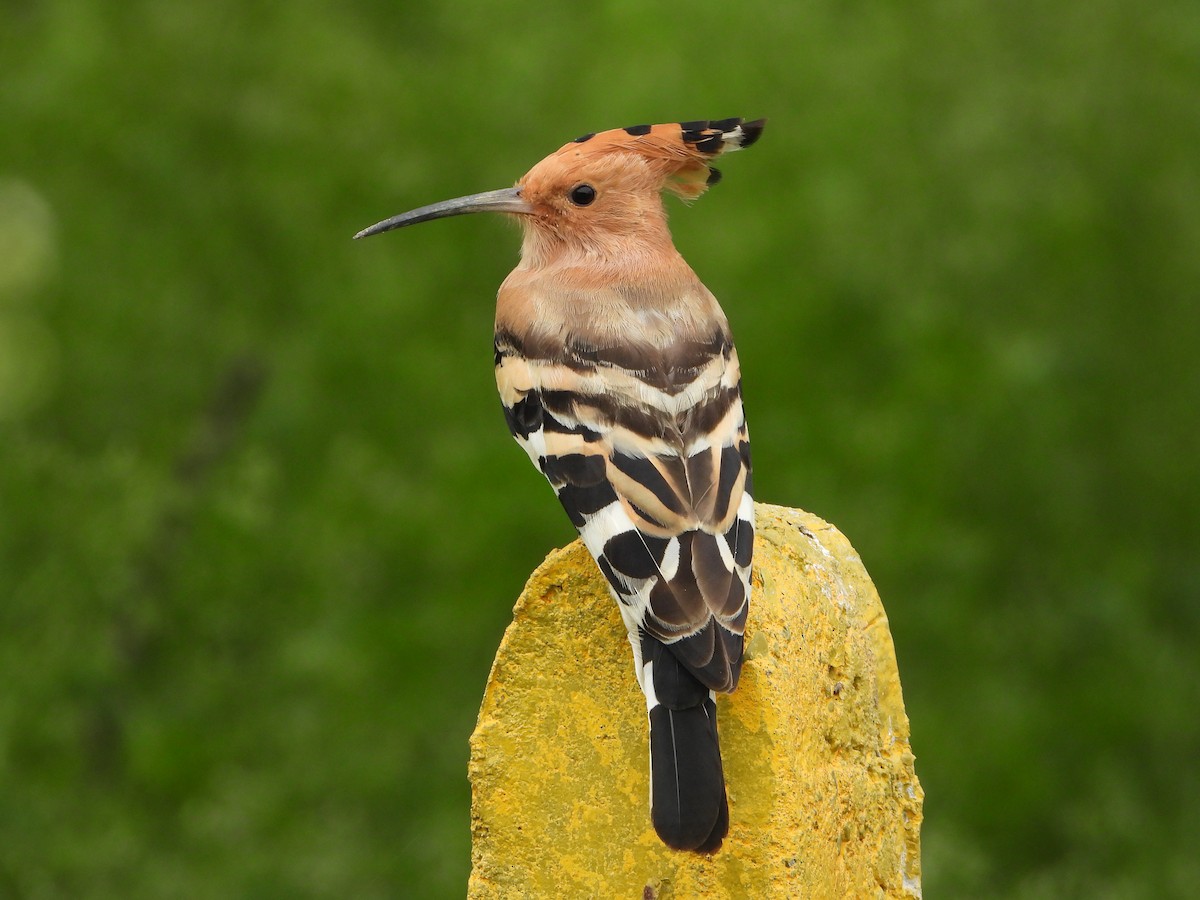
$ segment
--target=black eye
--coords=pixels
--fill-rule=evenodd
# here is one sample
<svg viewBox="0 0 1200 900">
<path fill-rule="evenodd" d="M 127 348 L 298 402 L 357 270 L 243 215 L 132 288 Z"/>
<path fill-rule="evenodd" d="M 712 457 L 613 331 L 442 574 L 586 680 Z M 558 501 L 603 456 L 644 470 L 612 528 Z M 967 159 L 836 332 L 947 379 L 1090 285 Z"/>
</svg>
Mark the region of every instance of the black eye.
<svg viewBox="0 0 1200 900">
<path fill-rule="evenodd" d="M 569 196 L 570 201 L 578 206 L 585 206 L 589 205 L 595 200 L 596 194 L 595 189 L 590 185 L 585 183 L 578 185 L 571 189 Z"/>
</svg>

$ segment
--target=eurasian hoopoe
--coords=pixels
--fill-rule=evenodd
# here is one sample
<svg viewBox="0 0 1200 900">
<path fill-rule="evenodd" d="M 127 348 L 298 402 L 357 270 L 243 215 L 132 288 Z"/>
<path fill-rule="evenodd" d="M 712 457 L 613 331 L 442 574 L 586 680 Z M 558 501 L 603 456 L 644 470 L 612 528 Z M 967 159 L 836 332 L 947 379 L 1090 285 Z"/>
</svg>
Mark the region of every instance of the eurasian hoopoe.
<svg viewBox="0 0 1200 900">
<path fill-rule="evenodd" d="M 626 626 L 650 720 L 652 822 L 661 839 L 673 848 L 715 852 L 728 831 L 728 809 L 716 723 L 715 691 L 733 691 L 741 668 L 754 535 L 749 444 L 741 397 L 739 362 L 725 314 L 673 245 L 660 193 L 665 189 L 691 200 L 721 178 L 711 160 L 757 141 L 765 122 L 733 119 L 626 127 L 582 136 L 536 164 L 514 187 L 438 203 L 388 219 L 357 234 L 362 237 L 441 217 L 484 211 L 515 214 L 525 228 L 520 263 L 499 289 L 494 342 L 496 378 L 510 432 L 551 484 L 611 588 Z"/>
</svg>

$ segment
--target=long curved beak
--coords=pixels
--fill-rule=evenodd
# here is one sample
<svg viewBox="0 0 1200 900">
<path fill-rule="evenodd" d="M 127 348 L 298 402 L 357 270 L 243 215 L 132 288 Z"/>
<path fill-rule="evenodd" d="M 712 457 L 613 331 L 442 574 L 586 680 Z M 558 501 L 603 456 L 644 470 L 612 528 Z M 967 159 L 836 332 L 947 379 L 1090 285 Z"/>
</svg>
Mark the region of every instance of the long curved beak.
<svg viewBox="0 0 1200 900">
<path fill-rule="evenodd" d="M 534 210 L 521 196 L 521 190 L 518 186 L 461 197 L 425 206 L 384 220 L 357 233 L 353 239 L 359 239 L 399 228 L 440 218 L 479 212 L 500 212 L 516 214 L 531 214 Z"/>
</svg>

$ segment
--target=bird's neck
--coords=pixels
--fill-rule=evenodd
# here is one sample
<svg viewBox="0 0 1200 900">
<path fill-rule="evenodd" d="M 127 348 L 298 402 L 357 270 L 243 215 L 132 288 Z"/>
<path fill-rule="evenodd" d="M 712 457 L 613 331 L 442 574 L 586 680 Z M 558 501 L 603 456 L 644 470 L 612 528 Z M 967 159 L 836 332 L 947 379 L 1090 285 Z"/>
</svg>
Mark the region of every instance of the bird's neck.
<svg viewBox="0 0 1200 900">
<path fill-rule="evenodd" d="M 626 253 L 594 252 L 594 248 L 566 247 L 549 258 L 529 253 L 501 286 L 497 306 L 497 330 L 539 349 L 535 355 L 552 355 L 577 348 L 625 346 L 644 346 L 658 352 L 676 345 L 710 341 L 714 334 L 727 334 L 728 326 L 716 300 L 669 242 L 666 247 L 629 246 Z"/>
<path fill-rule="evenodd" d="M 619 227 L 568 228 L 556 222 L 535 222 L 525 223 L 521 254 L 521 267 L 530 270 L 542 270 L 577 267 L 618 272 L 623 268 L 645 269 L 686 267 L 675 248 L 663 215 L 658 212 L 621 222 Z"/>
</svg>

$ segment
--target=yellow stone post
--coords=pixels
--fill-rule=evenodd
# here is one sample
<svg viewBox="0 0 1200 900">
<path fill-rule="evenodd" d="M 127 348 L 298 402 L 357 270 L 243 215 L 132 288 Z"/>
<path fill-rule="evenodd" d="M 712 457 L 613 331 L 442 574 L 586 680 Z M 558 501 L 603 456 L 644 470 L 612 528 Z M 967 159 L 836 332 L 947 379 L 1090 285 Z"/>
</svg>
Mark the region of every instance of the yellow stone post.
<svg viewBox="0 0 1200 900">
<path fill-rule="evenodd" d="M 760 503 L 745 667 L 736 693 L 718 696 L 718 721 L 730 807 L 730 833 L 720 851 L 710 856 L 672 851 L 658 840 L 649 817 L 647 721 L 623 624 L 596 566 L 579 542 L 550 554 L 526 584 L 496 657 L 471 743 L 473 863 L 468 898 L 786 898 L 920 898 L 919 834 L 923 793 L 916 777 L 892 640 L 881 602 L 857 554 L 839 531 L 809 513 Z"/>
</svg>

